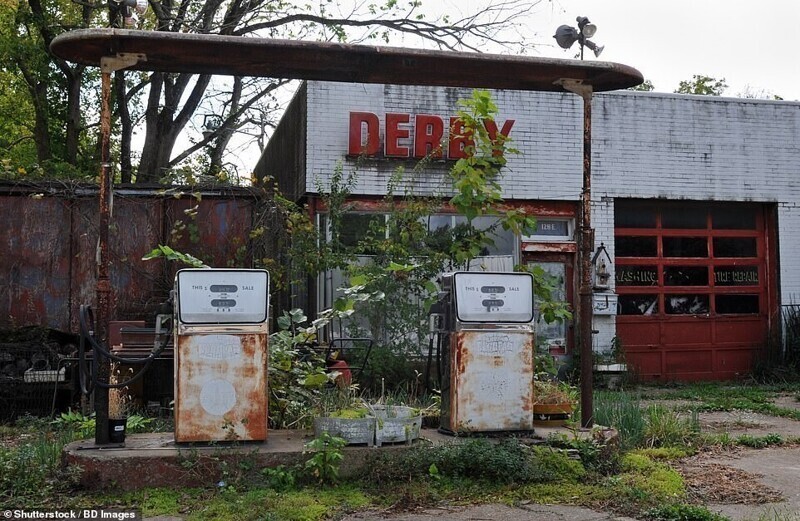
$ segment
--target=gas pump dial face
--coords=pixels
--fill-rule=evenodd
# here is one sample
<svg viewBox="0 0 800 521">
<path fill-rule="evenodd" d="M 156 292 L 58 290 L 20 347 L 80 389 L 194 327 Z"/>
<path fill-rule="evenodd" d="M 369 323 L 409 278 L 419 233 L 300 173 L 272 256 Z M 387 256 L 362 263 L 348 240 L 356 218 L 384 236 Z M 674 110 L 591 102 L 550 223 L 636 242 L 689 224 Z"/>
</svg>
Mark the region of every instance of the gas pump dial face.
<svg viewBox="0 0 800 521">
<path fill-rule="evenodd" d="M 269 277 L 267 272 L 262 270 L 188 269 L 179 271 L 177 275 L 177 295 L 180 322 L 188 324 L 214 324 L 227 323 L 252 324 L 265 322 L 267 318 Z"/>
<path fill-rule="evenodd" d="M 454 274 L 454 283 L 458 320 L 464 322 L 517 323 L 526 323 L 531 321 L 533 317 L 533 301 L 532 294 L 533 284 L 531 275 L 526 273 L 459 272 Z"/>
</svg>

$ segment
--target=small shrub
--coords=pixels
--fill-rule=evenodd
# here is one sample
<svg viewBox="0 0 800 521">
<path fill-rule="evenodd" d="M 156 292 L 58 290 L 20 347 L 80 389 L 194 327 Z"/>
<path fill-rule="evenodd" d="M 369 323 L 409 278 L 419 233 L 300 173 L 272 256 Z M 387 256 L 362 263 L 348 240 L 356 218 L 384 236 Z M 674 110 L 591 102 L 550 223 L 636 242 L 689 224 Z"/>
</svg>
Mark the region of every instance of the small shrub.
<svg viewBox="0 0 800 521">
<path fill-rule="evenodd" d="M 621 466 L 623 473 L 618 477 L 610 478 L 621 480 L 627 487 L 626 491 L 630 498 L 638 502 L 649 504 L 673 500 L 681 498 L 686 494 L 682 477 L 673 469 L 662 463 L 654 461 L 642 454 L 630 453 L 622 457 Z"/>
<path fill-rule="evenodd" d="M 551 435 L 548 439 L 550 446 L 576 451 L 583 465 L 587 471 L 605 475 L 611 475 L 619 471 L 620 452 L 618 444 L 614 442 L 610 443 L 605 437 L 603 431 L 599 429 L 594 429 L 590 437 L 559 435 Z"/>
<path fill-rule="evenodd" d="M 727 431 L 722 433 L 716 434 L 709 433 L 699 435 L 695 440 L 698 446 L 715 447 L 726 449 L 734 447 L 737 443 L 735 439 Z"/>
<path fill-rule="evenodd" d="M 470 439 L 434 447 L 420 447 L 400 453 L 385 452 L 374 455 L 368 466 L 369 472 L 365 477 L 370 483 L 379 484 L 389 482 L 406 481 L 416 478 L 425 477 L 438 480 L 444 478 L 466 478 L 503 483 L 523 483 L 557 481 L 576 481 L 586 473 L 580 462 L 570 460 L 564 453 L 546 448 L 534 448 L 528 447 L 513 439 L 496 442 L 485 439 Z"/>
<path fill-rule="evenodd" d="M 324 431 L 321 435 L 305 445 L 304 454 L 310 454 L 311 456 L 305 463 L 304 468 L 315 481 L 321 485 L 329 485 L 335 483 L 338 479 L 338 475 L 339 467 L 344 457 L 341 450 L 346 444 L 346 440 L 333 436 Z"/>
<path fill-rule="evenodd" d="M 690 452 L 683 448 L 675 447 L 661 447 L 655 448 L 648 448 L 638 449 L 633 453 L 644 455 L 651 459 L 656 460 L 670 461 L 684 458 L 690 455 Z"/>
<path fill-rule="evenodd" d="M 671 504 L 655 507 L 644 512 L 645 519 L 652 521 L 726 521 L 730 519 L 720 514 L 712 512 L 703 506 L 682 504 Z"/>
<path fill-rule="evenodd" d="M 694 413 L 690 419 L 681 417 L 677 412 L 661 405 L 649 405 L 645 412 L 644 442 L 647 447 L 663 447 L 686 446 L 691 442 L 699 430 L 697 417 Z"/>
<path fill-rule="evenodd" d="M 736 438 L 736 443 L 748 447 L 761 449 L 769 446 L 780 445 L 784 444 L 784 438 L 779 434 L 775 433 L 771 433 L 764 436 L 741 435 Z"/>
<path fill-rule="evenodd" d="M 0 504 L 24 506 L 29 498 L 36 498 L 47 490 L 47 477 L 48 467 L 39 463 L 36 451 L 32 445 L 24 445 L 14 449 L 0 449 Z"/>
<path fill-rule="evenodd" d="M 278 492 L 283 492 L 294 489 L 296 485 L 296 473 L 291 469 L 287 469 L 285 466 L 281 465 L 274 468 L 265 468 L 261 470 L 262 475 L 265 480 L 268 487 Z"/>
</svg>

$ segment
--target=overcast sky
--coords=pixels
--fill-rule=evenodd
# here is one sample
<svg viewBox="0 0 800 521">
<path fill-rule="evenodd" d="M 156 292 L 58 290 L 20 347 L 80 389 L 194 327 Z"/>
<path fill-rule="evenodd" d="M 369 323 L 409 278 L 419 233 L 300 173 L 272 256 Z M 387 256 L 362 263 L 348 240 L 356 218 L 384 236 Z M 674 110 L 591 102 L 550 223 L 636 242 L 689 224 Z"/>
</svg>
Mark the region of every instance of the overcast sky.
<svg viewBox="0 0 800 521">
<path fill-rule="evenodd" d="M 576 26 L 576 16 L 586 16 L 599 28 L 592 41 L 605 47 L 599 59 L 636 67 L 661 92 L 675 92 L 681 80 L 689 80 L 696 74 L 725 80 L 729 86 L 723 95 L 737 98 L 748 92 L 762 98 L 777 95 L 786 100 L 800 101 L 800 40 L 794 30 L 794 24 L 800 22 L 800 0 L 541 0 L 518 29 L 536 46 L 526 53 L 533 56 L 572 59 L 578 53 L 578 45 L 566 51 L 557 46 L 552 36 L 558 26 L 564 24 Z M 457 17 L 459 9 L 472 12 L 477 8 L 499 0 L 423 0 L 423 8 Z M 233 161 L 244 164 L 239 171 L 249 172 L 257 160 L 243 153 L 242 157 Z M 415 46 L 411 39 L 395 35 L 389 44 L 393 46 Z M 343 7 L 352 1 L 362 5 L 365 0 L 341 0 Z M 585 59 L 597 60 L 587 48 Z M 517 53 L 518 49 L 504 49 L 503 53 Z M 508 34 L 509 40 L 518 40 L 517 34 Z M 502 52 L 486 46 L 485 52 Z"/>
<path fill-rule="evenodd" d="M 800 22 L 800 0 L 542 0 L 531 19 L 531 28 L 537 34 L 531 38 L 539 46 L 529 54 L 557 58 L 574 58 L 576 51 L 559 49 L 552 37 L 557 26 L 564 24 L 575 26 L 576 16 L 586 16 L 599 28 L 592 40 L 605 47 L 599 59 L 633 66 L 654 84 L 656 91 L 673 92 L 681 80 L 690 80 L 695 73 L 724 79 L 729 86 L 725 96 L 739 96 L 748 89 L 753 92 L 765 92 L 778 95 L 787 100 L 800 100 L 800 39 L 794 29 L 794 24 Z M 597 59 L 586 49 L 585 59 Z"/>
</svg>

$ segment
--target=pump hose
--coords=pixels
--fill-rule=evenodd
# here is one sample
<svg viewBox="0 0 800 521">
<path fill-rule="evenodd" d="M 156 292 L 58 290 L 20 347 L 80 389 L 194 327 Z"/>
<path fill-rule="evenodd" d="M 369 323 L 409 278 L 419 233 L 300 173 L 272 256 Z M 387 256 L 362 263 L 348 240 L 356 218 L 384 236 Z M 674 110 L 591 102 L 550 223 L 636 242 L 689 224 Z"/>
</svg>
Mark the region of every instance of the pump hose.
<svg viewBox="0 0 800 521">
<path fill-rule="evenodd" d="M 80 332 L 79 353 L 79 380 L 81 392 L 86 395 L 90 394 L 96 386 L 107 389 L 120 388 L 128 386 L 141 378 L 154 360 L 166 349 L 173 326 L 170 320 L 170 327 L 163 339 L 146 357 L 136 358 L 121 357 L 112 353 L 101 345 L 94 337 L 94 332 L 91 328 L 94 324 L 94 316 L 90 305 L 81 305 L 79 315 Z M 127 380 L 113 384 L 99 381 L 98 372 L 100 355 L 110 360 L 131 365 L 143 364 L 136 374 Z M 87 383 L 85 349 L 87 341 L 96 354 L 92 357 L 91 380 Z"/>
</svg>

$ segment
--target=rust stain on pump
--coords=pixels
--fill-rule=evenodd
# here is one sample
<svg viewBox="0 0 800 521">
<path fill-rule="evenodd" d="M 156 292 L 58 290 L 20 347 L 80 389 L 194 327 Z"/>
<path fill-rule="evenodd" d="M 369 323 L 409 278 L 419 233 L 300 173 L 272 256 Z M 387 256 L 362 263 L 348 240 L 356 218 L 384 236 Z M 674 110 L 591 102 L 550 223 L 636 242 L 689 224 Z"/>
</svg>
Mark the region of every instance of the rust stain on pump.
<svg viewBox="0 0 800 521">
<path fill-rule="evenodd" d="M 452 374 L 449 394 L 451 409 L 448 428 L 455 432 L 471 432 L 515 430 L 533 430 L 532 422 L 534 365 L 533 360 L 533 335 L 528 331 L 507 329 L 503 330 L 472 330 L 455 332 L 451 335 L 453 364 L 456 369 Z"/>
<path fill-rule="evenodd" d="M 263 334 L 246 334 L 234 335 L 207 333 L 178 335 L 176 345 L 177 354 L 176 367 L 176 422 L 175 436 L 177 442 L 207 441 L 262 440 L 267 439 L 267 336 Z"/>
</svg>

